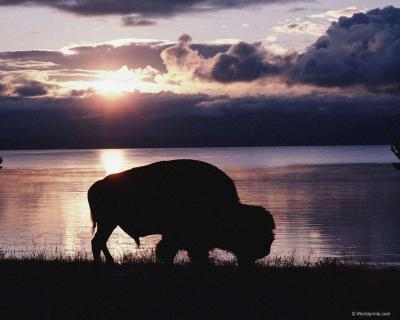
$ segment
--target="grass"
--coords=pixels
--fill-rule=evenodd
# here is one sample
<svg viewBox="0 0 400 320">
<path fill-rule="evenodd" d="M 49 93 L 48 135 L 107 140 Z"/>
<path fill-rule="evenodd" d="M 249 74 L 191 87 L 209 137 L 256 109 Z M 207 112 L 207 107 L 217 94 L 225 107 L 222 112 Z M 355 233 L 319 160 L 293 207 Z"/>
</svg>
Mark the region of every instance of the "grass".
<svg viewBox="0 0 400 320">
<path fill-rule="evenodd" d="M 264 264 L 259 264 L 249 270 L 239 270 L 233 262 L 213 264 L 205 268 L 197 268 L 188 263 L 183 262 L 168 266 L 156 263 L 153 255 L 139 257 L 131 255 L 124 255 L 115 268 L 93 265 L 90 256 L 85 253 L 79 253 L 72 257 L 37 253 L 16 257 L 12 253 L 0 251 L 0 319 L 225 319 L 339 319 L 354 318 L 351 312 L 391 312 L 385 319 L 398 319 L 400 315 L 400 305 L 397 297 L 400 269 L 371 267 L 363 262 L 348 264 L 338 259 L 326 258 L 313 260 L 309 259 L 297 260 L 293 256 L 272 258 Z"/>
</svg>

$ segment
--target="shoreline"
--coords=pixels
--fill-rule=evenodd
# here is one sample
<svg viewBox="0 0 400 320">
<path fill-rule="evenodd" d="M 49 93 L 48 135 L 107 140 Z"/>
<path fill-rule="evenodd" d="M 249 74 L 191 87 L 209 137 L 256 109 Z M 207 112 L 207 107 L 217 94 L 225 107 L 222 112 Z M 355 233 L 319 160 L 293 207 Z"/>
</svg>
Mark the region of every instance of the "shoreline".
<svg viewBox="0 0 400 320">
<path fill-rule="evenodd" d="M 345 319 L 354 317 L 351 312 L 374 312 L 391 313 L 385 319 L 396 319 L 400 314 L 400 306 L 397 299 L 398 283 L 400 283 L 400 268 L 377 268 L 366 265 L 346 265 L 334 259 L 321 261 L 317 264 L 303 265 L 296 265 L 289 259 L 282 259 L 279 265 L 257 266 L 243 271 L 232 264 L 210 265 L 204 268 L 197 268 L 188 263 L 180 263 L 170 266 L 157 263 L 152 259 L 127 257 L 117 266 L 112 268 L 106 265 L 95 265 L 85 255 L 72 258 L 47 260 L 39 257 L 21 259 L 11 258 L 0 258 L 0 273 L 2 277 L 2 284 L 0 288 L 0 319 L 133 319 L 137 318 L 156 319 Z"/>
</svg>

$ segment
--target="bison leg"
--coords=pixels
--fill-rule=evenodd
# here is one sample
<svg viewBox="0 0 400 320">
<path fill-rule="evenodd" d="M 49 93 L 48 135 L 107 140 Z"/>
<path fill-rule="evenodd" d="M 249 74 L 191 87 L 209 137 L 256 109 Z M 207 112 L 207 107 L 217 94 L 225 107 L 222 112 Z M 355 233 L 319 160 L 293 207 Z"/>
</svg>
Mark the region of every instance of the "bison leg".
<svg viewBox="0 0 400 320">
<path fill-rule="evenodd" d="M 209 262 L 209 250 L 205 248 L 192 248 L 188 250 L 188 254 L 192 264 L 199 266 L 204 266 L 208 264 Z"/>
<path fill-rule="evenodd" d="M 178 246 L 177 246 L 176 242 L 163 236 L 163 237 L 156 247 L 156 257 L 158 261 L 168 264 L 172 264 L 175 256 L 178 250 Z"/>
<path fill-rule="evenodd" d="M 96 232 L 93 238 L 91 243 L 92 245 L 92 249 L 93 257 L 95 262 L 100 262 L 100 254 L 102 250 L 103 252 L 107 263 L 113 264 L 114 260 L 109 251 L 106 245 L 107 242 L 111 234 L 115 228 L 115 226 L 106 226 L 98 223 Z"/>
<path fill-rule="evenodd" d="M 249 268 L 253 266 L 254 266 L 255 260 L 254 258 L 244 254 L 240 254 L 242 255 L 236 255 L 237 257 L 238 265 L 239 267 L 244 269 Z"/>
</svg>

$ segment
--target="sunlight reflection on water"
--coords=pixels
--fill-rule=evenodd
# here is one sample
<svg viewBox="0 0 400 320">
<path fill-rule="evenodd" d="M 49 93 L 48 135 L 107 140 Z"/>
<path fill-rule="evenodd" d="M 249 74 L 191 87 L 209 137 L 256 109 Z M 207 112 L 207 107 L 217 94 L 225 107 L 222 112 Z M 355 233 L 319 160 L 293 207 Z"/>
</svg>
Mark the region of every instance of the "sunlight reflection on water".
<svg viewBox="0 0 400 320">
<path fill-rule="evenodd" d="M 101 153 L 101 162 L 103 166 L 105 172 L 108 174 L 116 173 L 121 171 L 125 168 L 126 168 L 128 164 L 127 159 L 126 159 L 124 150 L 112 149 L 108 150 L 101 150 L 100 155 Z"/>
</svg>

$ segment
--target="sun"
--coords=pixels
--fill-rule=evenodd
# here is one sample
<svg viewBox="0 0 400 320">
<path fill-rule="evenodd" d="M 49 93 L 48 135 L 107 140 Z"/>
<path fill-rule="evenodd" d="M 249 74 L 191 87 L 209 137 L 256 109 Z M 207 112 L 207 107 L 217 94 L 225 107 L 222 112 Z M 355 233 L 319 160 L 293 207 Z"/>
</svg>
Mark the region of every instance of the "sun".
<svg viewBox="0 0 400 320">
<path fill-rule="evenodd" d="M 125 92 L 132 92 L 135 88 L 135 83 L 137 79 L 134 78 L 132 73 L 126 66 L 122 66 L 119 70 L 113 71 L 101 71 L 95 76 L 100 80 L 96 80 L 91 83 L 91 86 L 98 94 L 110 97 L 120 96 Z"/>
<path fill-rule="evenodd" d="M 118 97 L 122 95 L 123 93 L 128 91 L 125 84 L 117 83 L 112 81 L 106 80 L 102 80 L 104 81 L 93 82 L 92 87 L 96 92 L 97 93 L 103 96 L 110 97 Z"/>
</svg>

